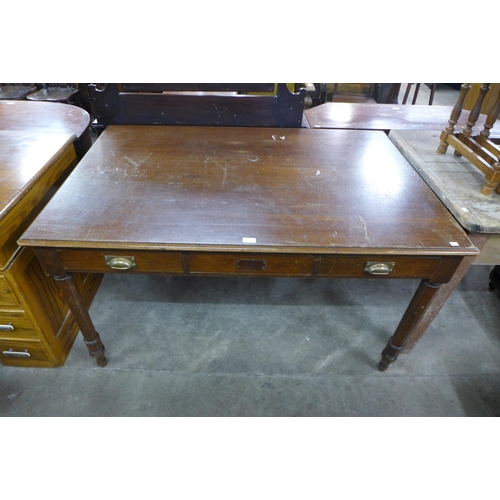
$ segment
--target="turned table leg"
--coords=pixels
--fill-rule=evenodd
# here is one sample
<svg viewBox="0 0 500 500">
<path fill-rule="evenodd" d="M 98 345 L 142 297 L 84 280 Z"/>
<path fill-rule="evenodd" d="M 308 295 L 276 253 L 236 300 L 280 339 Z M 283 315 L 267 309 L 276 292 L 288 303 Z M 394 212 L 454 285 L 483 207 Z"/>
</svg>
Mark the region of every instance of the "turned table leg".
<svg viewBox="0 0 500 500">
<path fill-rule="evenodd" d="M 432 284 L 427 280 L 422 280 L 394 334 L 389 341 L 382 353 L 382 357 L 378 365 L 379 371 L 385 371 L 397 358 L 399 354 L 404 348 L 414 329 L 422 317 L 427 308 L 430 304 L 433 297 L 440 287 L 440 284 Z"/>
<path fill-rule="evenodd" d="M 53 278 L 62 290 L 69 307 L 79 327 L 90 355 L 91 357 L 95 359 L 97 364 L 102 367 L 106 366 L 107 362 L 105 355 L 105 348 L 100 339 L 98 332 L 96 331 L 80 292 L 74 281 L 72 274 L 65 270 L 58 256 L 57 250 L 41 248 L 35 248 L 34 250 L 41 265 L 44 271 Z"/>
<path fill-rule="evenodd" d="M 425 312 L 420 320 L 413 330 L 409 339 L 407 342 L 403 352 L 406 354 L 410 352 L 422 336 L 445 304 L 452 293 L 459 284 L 466 273 L 477 257 L 475 256 L 469 256 L 464 258 L 453 275 L 449 282 L 442 285 L 439 290 L 434 296 L 432 302 Z M 478 249 L 482 250 L 490 235 L 486 233 L 468 233 L 469 238 Z"/>
<path fill-rule="evenodd" d="M 67 273 L 62 276 L 52 276 L 62 290 L 67 301 L 70 309 L 73 314 L 82 334 L 90 356 L 95 359 L 97 364 L 102 367 L 106 366 L 107 362 L 105 355 L 105 348 L 101 341 L 98 333 L 95 328 L 79 291 L 73 279 L 72 273 Z"/>
</svg>

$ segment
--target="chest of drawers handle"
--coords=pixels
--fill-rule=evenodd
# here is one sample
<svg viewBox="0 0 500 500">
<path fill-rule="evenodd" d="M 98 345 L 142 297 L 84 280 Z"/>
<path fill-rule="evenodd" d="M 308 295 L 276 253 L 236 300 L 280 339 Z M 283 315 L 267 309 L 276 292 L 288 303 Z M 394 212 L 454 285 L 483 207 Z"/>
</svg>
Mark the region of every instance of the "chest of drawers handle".
<svg viewBox="0 0 500 500">
<path fill-rule="evenodd" d="M 10 324 L 0 324 L 0 331 L 14 331 L 15 329 L 15 328 L 12 324 L 8 323 Z"/>
<path fill-rule="evenodd" d="M 367 262 L 365 266 L 364 271 L 365 272 L 372 275 L 388 275 L 394 270 L 395 262 Z"/>
<path fill-rule="evenodd" d="M 1 352 L 3 355 L 8 357 L 17 358 L 27 358 L 31 357 L 30 353 L 27 350 L 23 351 L 13 351 L 11 348 L 10 350 Z"/>
</svg>

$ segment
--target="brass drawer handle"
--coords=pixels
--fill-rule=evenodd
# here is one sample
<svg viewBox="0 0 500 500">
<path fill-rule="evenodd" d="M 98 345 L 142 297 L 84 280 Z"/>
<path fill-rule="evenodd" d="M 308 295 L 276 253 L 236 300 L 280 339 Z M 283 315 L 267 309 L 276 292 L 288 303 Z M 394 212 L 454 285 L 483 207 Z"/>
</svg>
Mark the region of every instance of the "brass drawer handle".
<svg viewBox="0 0 500 500">
<path fill-rule="evenodd" d="M 5 356 L 15 358 L 27 358 L 31 357 L 30 353 L 26 350 L 22 352 L 17 351 L 13 351 L 12 349 L 7 350 L 9 351 L 4 351 L 1 353 Z"/>
<path fill-rule="evenodd" d="M 395 262 L 367 262 L 365 266 L 364 271 L 365 272 L 372 275 L 388 275 L 394 270 Z"/>
<path fill-rule="evenodd" d="M 15 328 L 12 324 L 8 323 L 10 324 L 0 325 L 0 331 L 14 331 L 15 329 Z"/>
<path fill-rule="evenodd" d="M 131 256 L 124 257 L 118 256 L 105 256 L 106 265 L 112 269 L 119 270 L 128 270 L 136 267 L 135 257 Z"/>
<path fill-rule="evenodd" d="M 236 262 L 236 268 L 244 270 L 252 270 L 256 271 L 261 270 L 267 270 L 267 261 L 263 260 L 245 259 L 238 259 Z"/>
</svg>

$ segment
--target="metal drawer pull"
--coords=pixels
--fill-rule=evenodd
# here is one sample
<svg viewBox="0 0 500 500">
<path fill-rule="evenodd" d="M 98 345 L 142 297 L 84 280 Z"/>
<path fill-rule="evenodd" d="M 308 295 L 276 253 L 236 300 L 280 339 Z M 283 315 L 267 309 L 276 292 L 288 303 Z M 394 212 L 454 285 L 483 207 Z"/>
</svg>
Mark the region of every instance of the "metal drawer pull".
<svg viewBox="0 0 500 500">
<path fill-rule="evenodd" d="M 15 329 L 15 327 L 11 324 L 10 323 L 8 324 L 0 325 L 0 331 L 14 331 Z"/>
<path fill-rule="evenodd" d="M 2 353 L 4 356 L 16 358 L 27 358 L 31 357 L 30 353 L 26 350 L 24 352 L 14 351 L 11 349 L 8 351 L 3 351 Z"/>
<path fill-rule="evenodd" d="M 128 270 L 136 267 L 135 257 L 131 256 L 124 257 L 112 256 L 104 256 L 105 258 L 106 265 L 112 269 L 119 270 Z"/>
<path fill-rule="evenodd" d="M 367 262 L 365 266 L 364 271 L 365 272 L 372 275 L 388 275 L 394 270 L 395 262 Z"/>
<path fill-rule="evenodd" d="M 236 261 L 236 267 L 237 269 L 248 270 L 266 270 L 267 268 L 267 261 L 263 260 L 244 259 L 240 259 Z"/>
</svg>

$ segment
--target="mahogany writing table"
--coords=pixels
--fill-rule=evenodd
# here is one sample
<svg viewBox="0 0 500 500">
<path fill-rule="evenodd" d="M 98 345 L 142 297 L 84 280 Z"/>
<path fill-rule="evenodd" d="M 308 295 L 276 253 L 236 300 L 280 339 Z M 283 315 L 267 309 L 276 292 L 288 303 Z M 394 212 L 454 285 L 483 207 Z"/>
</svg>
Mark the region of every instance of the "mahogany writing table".
<svg viewBox="0 0 500 500">
<path fill-rule="evenodd" d="M 230 276 L 347 277 L 380 279 L 417 278 L 422 280 L 397 329 L 382 353 L 379 369 L 385 370 L 397 357 L 441 284 L 449 281 L 465 256 L 479 253 L 462 229 L 383 132 L 327 130 L 213 127 L 119 126 L 108 127 L 37 219 L 18 241 L 21 245 L 33 247 L 45 272 L 59 283 L 78 322 L 91 356 L 103 367 L 107 362 L 103 345 L 72 278 L 72 272 L 159 273 Z"/>
</svg>

